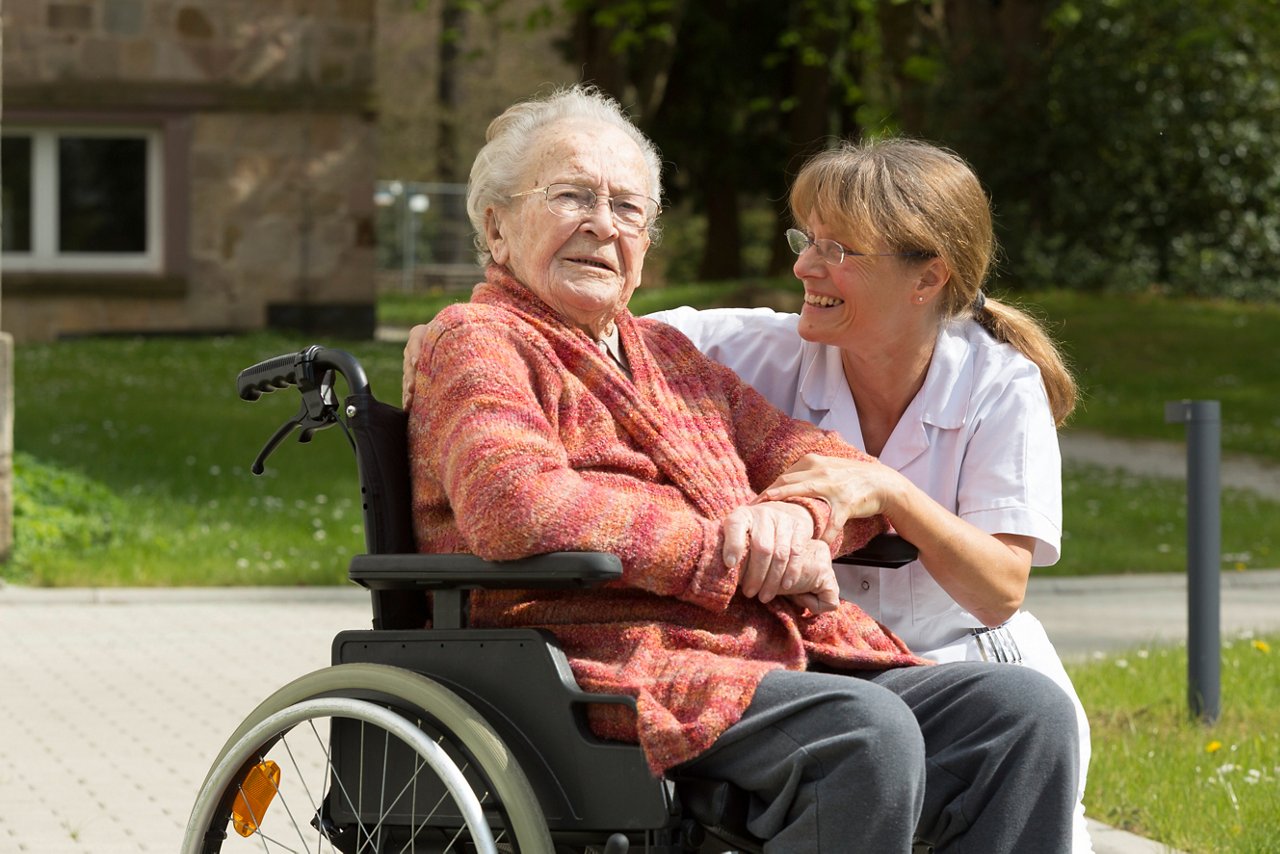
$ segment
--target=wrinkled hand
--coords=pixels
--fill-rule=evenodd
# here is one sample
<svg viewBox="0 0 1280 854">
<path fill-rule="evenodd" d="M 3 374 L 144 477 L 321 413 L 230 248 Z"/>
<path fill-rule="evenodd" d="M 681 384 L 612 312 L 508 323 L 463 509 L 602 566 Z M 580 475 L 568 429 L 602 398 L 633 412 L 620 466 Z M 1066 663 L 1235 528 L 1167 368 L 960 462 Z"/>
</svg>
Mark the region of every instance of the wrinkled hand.
<svg viewBox="0 0 1280 854">
<path fill-rule="evenodd" d="M 812 540 L 812 547 L 820 553 L 815 556 L 815 567 L 821 570 L 812 578 L 812 589 L 807 592 L 792 594 L 786 597 L 798 606 L 807 609 L 815 615 L 836 610 L 840 604 L 839 586 L 831 562 L 829 546 L 820 540 Z"/>
<path fill-rule="evenodd" d="M 410 410 L 412 403 L 416 378 L 416 364 L 426 337 L 427 326 L 420 324 L 412 327 L 404 349 L 402 375 L 402 409 Z"/>
<path fill-rule="evenodd" d="M 744 595 L 767 602 L 779 595 L 807 597 L 800 603 L 816 612 L 833 609 L 838 602 L 838 588 L 832 568 L 830 550 L 826 543 L 813 538 L 813 517 L 801 506 L 782 502 L 763 502 L 737 508 L 723 520 L 723 558 L 726 566 L 741 566 L 739 587 Z"/>
<path fill-rule="evenodd" d="M 802 457 L 758 496 L 757 502 L 776 501 L 789 498 L 807 497 L 825 500 L 833 511 L 827 526 L 817 537 L 827 544 L 834 542 L 850 519 L 869 517 L 886 512 L 888 499 L 896 487 L 895 479 L 902 477 L 894 470 L 876 461 L 859 461 L 813 454 Z"/>
</svg>

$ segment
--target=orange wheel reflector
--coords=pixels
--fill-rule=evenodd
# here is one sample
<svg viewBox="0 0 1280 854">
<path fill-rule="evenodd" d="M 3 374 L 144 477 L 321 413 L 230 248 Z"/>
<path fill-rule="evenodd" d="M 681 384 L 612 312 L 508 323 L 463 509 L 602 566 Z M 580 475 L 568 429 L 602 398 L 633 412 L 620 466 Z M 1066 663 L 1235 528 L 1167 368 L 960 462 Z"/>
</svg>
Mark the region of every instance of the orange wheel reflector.
<svg viewBox="0 0 1280 854">
<path fill-rule="evenodd" d="M 251 768 L 241 784 L 232 809 L 232 823 L 238 834 L 246 838 L 254 834 L 261 824 L 266 811 L 277 793 L 281 776 L 280 768 L 274 761 L 266 760 Z"/>
</svg>

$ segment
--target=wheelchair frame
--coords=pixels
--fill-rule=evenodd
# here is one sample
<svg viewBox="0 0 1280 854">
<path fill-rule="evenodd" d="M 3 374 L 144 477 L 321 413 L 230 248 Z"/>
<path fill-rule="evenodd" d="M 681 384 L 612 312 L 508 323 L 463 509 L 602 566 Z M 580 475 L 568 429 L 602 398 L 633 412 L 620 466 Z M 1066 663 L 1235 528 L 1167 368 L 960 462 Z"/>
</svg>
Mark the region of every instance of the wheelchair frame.
<svg viewBox="0 0 1280 854">
<path fill-rule="evenodd" d="M 332 666 L 302 677 L 269 696 L 228 739 L 198 793 L 181 850 L 186 854 L 214 854 L 239 843 L 260 850 L 368 852 L 469 851 L 570 852 L 666 852 L 760 851 L 762 843 L 746 830 L 747 795 L 719 781 L 654 779 L 638 745 L 597 739 L 586 726 L 585 705 L 602 703 L 635 704 L 631 697 L 587 694 L 576 685 L 566 657 L 550 632 L 533 629 L 475 629 L 466 627 L 467 591 L 474 589 L 595 586 L 622 575 L 618 558 L 602 553 L 559 553 L 497 563 L 464 554 L 418 554 L 413 539 L 404 411 L 373 398 L 363 367 L 344 351 L 313 346 L 248 367 L 236 380 L 241 399 L 255 400 L 267 392 L 296 386 L 302 397 L 301 410 L 273 434 L 252 467 L 260 474 L 270 453 L 294 430 L 307 443 L 317 431 L 339 423 L 348 434 L 356 453 L 367 553 L 352 558 L 348 577 L 371 592 L 374 628 L 339 632 L 332 643 Z M 301 729 L 303 743 L 319 752 L 316 793 L 307 788 L 302 814 L 273 804 L 285 794 L 284 776 L 304 776 L 290 739 Z M 900 566 L 915 558 L 915 548 L 893 536 L 881 536 L 855 557 L 861 565 Z M 340 373 L 351 392 L 339 405 L 333 382 Z M 301 848 L 286 847 L 276 836 L 297 835 Z"/>
</svg>

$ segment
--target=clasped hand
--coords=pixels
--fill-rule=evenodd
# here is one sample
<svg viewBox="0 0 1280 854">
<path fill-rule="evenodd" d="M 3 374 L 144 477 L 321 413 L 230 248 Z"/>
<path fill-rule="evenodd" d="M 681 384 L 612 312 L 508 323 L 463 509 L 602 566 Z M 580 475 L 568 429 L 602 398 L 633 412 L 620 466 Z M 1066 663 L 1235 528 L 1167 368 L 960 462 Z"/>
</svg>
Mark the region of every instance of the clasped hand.
<svg viewBox="0 0 1280 854">
<path fill-rule="evenodd" d="M 889 512 L 889 499 L 900 487 L 901 476 L 894 470 L 876 461 L 861 461 L 810 454 L 803 457 L 758 496 L 758 502 L 775 502 L 798 497 L 816 498 L 826 501 L 832 510 L 826 529 L 816 536 L 825 543 L 833 543 L 851 518 L 863 518 Z"/>
<path fill-rule="evenodd" d="M 835 610 L 839 603 L 839 592 L 832 565 L 829 545 L 814 537 L 814 518 L 800 505 L 777 501 L 767 501 L 737 508 L 723 520 L 723 558 L 726 566 L 741 566 L 739 587 L 743 594 L 767 603 L 780 594 L 816 614 Z"/>
</svg>

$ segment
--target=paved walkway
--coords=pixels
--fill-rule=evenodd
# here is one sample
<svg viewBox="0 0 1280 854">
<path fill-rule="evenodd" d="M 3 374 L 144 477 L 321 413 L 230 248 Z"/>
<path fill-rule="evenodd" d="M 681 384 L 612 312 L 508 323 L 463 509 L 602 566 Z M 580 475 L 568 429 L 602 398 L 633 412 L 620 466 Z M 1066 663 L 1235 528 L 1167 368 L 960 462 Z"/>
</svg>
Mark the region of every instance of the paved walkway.
<svg viewBox="0 0 1280 854">
<path fill-rule="evenodd" d="M 1181 442 L 1115 439 L 1091 433 L 1068 430 L 1059 435 L 1064 461 L 1098 465 L 1166 478 L 1186 479 L 1186 444 Z M 1222 454 L 1220 468 L 1222 487 L 1251 490 L 1268 499 L 1280 501 L 1280 464 L 1239 454 Z"/>
<path fill-rule="evenodd" d="M 31 590 L 0 586 L 0 844 L 0 851 L 39 854 L 174 854 L 197 787 L 223 740 L 261 699 L 292 678 L 327 665 L 330 639 L 340 629 L 369 625 L 367 596 L 355 588 L 308 590 L 246 589 L 212 590 Z M 1176 576 L 1033 580 L 1027 601 L 1068 658 L 1082 659 L 1094 652 L 1183 638 L 1185 599 L 1183 580 Z M 1280 629 L 1280 570 L 1223 576 L 1223 632 Z M 1097 825 L 1095 839 L 1097 854 L 1155 854 L 1164 848 L 1129 834 Z"/>
</svg>

